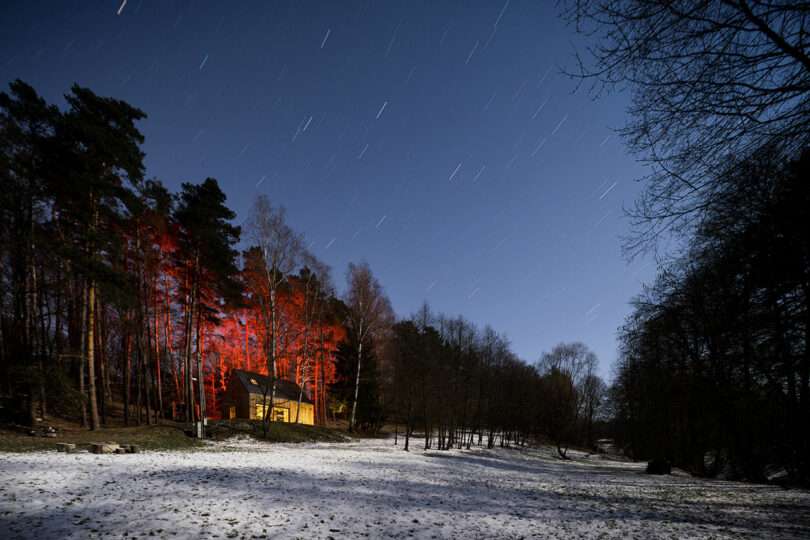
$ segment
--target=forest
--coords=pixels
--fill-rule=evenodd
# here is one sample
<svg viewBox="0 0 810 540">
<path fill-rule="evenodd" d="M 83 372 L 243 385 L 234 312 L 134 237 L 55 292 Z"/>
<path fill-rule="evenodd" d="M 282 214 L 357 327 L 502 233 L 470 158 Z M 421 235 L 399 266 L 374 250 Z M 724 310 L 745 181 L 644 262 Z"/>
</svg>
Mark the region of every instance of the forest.
<svg viewBox="0 0 810 540">
<path fill-rule="evenodd" d="M 609 401 L 613 434 L 627 453 L 637 459 L 658 459 L 699 475 L 759 481 L 776 479 L 807 485 L 810 481 L 810 221 L 808 99 L 810 95 L 810 57 L 805 41 L 808 6 L 800 4 L 739 1 L 682 3 L 603 0 L 568 4 L 568 19 L 583 31 L 593 31 L 598 41 L 572 74 L 597 92 L 625 84 L 633 88 L 628 120 L 620 131 L 630 150 L 647 164 L 642 193 L 627 211 L 631 227 L 622 244 L 628 259 L 649 256 L 656 262 L 657 276 L 632 302 L 633 311 L 618 331 L 619 350 Z"/>
<path fill-rule="evenodd" d="M 693 471 L 712 476 L 722 472 L 729 477 L 763 479 L 768 464 L 787 464 L 795 478 L 810 479 L 810 274 L 809 212 L 810 202 L 810 153 L 790 161 L 767 147 L 752 158 L 734 162 L 716 179 L 717 191 L 685 253 L 661 268 L 658 278 L 633 301 L 634 311 L 620 331 L 621 352 L 613 394 L 617 434 L 635 456 L 662 456 Z"/>
<path fill-rule="evenodd" d="M 531 362 L 517 357 L 505 335 L 454 316 L 433 313 L 427 303 L 416 313 L 399 318 L 368 263 L 349 264 L 344 291 L 338 294 L 329 267 L 310 252 L 303 236 L 288 225 L 283 205 L 260 194 L 240 224 L 215 178 L 183 183 L 176 194 L 146 173 L 139 126 L 147 114 L 130 104 L 74 84 L 66 95 L 64 109 L 46 102 L 31 85 L 16 79 L 0 97 L 0 396 L 4 421 L 31 425 L 53 414 L 68 417 L 95 431 L 119 411 L 125 425 L 221 417 L 220 402 L 230 370 L 240 368 L 270 375 L 266 396 L 273 400 L 276 379 L 293 380 L 314 404 L 316 424 L 345 420 L 350 430 L 377 432 L 388 424 L 407 451 L 418 437 L 425 450 L 551 442 L 562 459 L 570 446 L 592 449 L 598 437 L 609 436 L 633 459 L 662 461 L 700 475 L 761 480 L 781 466 L 795 482 L 810 482 L 810 225 L 808 98 L 810 91 L 810 58 L 804 48 L 789 45 L 804 34 L 805 8 L 785 5 L 764 13 L 744 2 L 701 6 L 698 19 L 673 7 L 622 0 L 565 4 L 564 18 L 599 39 L 569 75 L 598 94 L 628 83 L 632 96 L 623 135 L 629 149 L 648 165 L 641 195 L 627 211 L 631 226 L 623 244 L 626 258 L 654 257 L 659 274 L 632 302 L 632 313 L 618 330 L 618 357 L 609 387 L 597 374 L 597 357 L 582 343 L 561 343 Z"/>
<path fill-rule="evenodd" d="M 532 366 L 512 353 L 507 339 L 488 327 L 480 330 L 462 317 L 434 316 L 427 305 L 411 318 L 398 321 L 383 288 L 366 264 L 349 264 L 345 295 L 337 296 L 328 267 L 306 249 L 304 238 L 287 225 L 284 208 L 259 195 L 240 226 L 215 178 L 183 184 L 179 193 L 172 193 L 156 178 L 145 178 L 142 134 L 136 125 L 146 114 L 122 101 L 74 85 L 66 96 L 66 111 L 45 102 L 32 87 L 18 80 L 0 95 L 2 154 L 2 341 L 0 360 L 4 420 L 34 425 L 51 415 L 70 417 L 92 430 L 103 428 L 119 410 L 125 425 L 149 424 L 169 420 L 189 423 L 222 417 L 219 404 L 231 369 L 239 368 L 271 375 L 266 394 L 272 403 L 276 379 L 294 380 L 313 402 L 318 425 L 343 417 L 352 429 L 375 432 L 392 422 L 407 451 L 415 433 L 424 438 L 424 449 L 522 444 L 539 437 L 549 437 L 563 457 L 569 444 L 592 445 L 605 384 L 596 374 L 597 358 L 581 343 L 560 344 Z"/>
<path fill-rule="evenodd" d="M 0 4 L 0 19 L 10 21 L 0 42 L 0 439 L 0 536 L 17 539 L 125 537 L 196 538 L 810 538 L 810 3 L 778 0 L 591 0 L 468 2 L 187 2 L 43 3 L 9 0 Z"/>
<path fill-rule="evenodd" d="M 302 248 L 301 239 L 285 225 L 283 209 L 272 207 L 265 198 L 257 199 L 249 226 L 254 242 L 243 254 L 236 251 L 242 230 L 231 223 L 235 217 L 215 179 L 183 184 L 180 193 L 171 194 L 158 179 L 144 179 L 142 136 L 136 125 L 145 113 L 121 101 L 97 96 L 91 90 L 74 86 L 66 97 L 69 109 L 62 111 L 47 103 L 30 86 L 16 80 L 2 96 L 2 263 L 2 379 L 6 413 L 28 423 L 52 413 L 71 416 L 93 430 L 105 426 L 112 402 L 122 403 L 124 424 L 154 423 L 163 418 L 193 421 L 203 408 L 207 416 L 219 416 L 217 400 L 230 368 L 239 367 L 307 383 L 320 418 L 325 419 L 328 387 L 334 380 L 333 353 L 343 334 L 326 268 Z"/>
</svg>

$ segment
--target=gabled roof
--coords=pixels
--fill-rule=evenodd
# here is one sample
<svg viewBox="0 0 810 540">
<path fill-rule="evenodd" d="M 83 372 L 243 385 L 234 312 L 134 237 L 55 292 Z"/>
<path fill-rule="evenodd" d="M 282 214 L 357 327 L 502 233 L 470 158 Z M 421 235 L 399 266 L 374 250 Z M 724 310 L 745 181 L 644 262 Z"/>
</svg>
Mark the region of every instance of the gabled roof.
<svg viewBox="0 0 810 540">
<path fill-rule="evenodd" d="M 269 397 L 270 389 L 270 380 L 267 376 L 257 373 L 237 369 L 233 369 L 231 373 L 231 382 L 235 379 L 251 394 L 263 395 L 266 389 Z M 297 401 L 298 399 L 300 388 L 295 382 L 283 379 L 276 379 L 276 390 L 275 394 L 277 398 L 286 399 L 292 401 Z M 312 404 L 313 402 L 304 393 L 302 396 L 302 403 Z"/>
</svg>

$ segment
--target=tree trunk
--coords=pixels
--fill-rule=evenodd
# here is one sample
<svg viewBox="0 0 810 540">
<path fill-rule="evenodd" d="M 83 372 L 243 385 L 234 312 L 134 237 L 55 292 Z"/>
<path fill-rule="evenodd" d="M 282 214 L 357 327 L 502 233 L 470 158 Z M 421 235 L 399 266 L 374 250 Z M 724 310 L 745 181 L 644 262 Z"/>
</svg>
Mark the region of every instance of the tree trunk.
<svg viewBox="0 0 810 540">
<path fill-rule="evenodd" d="M 326 410 L 327 399 L 326 398 L 326 384 L 325 377 L 326 361 L 325 338 L 323 328 L 321 324 L 319 335 L 320 333 L 320 353 L 321 359 L 320 378 L 320 408 L 322 420 L 322 424 L 326 424 L 327 419 Z"/>
<path fill-rule="evenodd" d="M 149 334 L 148 329 L 142 327 L 139 331 L 139 344 L 142 361 L 140 367 L 142 372 L 141 379 L 143 383 L 145 414 L 146 424 L 149 425 L 152 423 L 152 408 L 151 385 L 150 362 L 150 349 L 143 336 L 142 332 Z"/>
<path fill-rule="evenodd" d="M 300 380 L 298 381 L 299 387 L 299 392 L 298 396 L 295 423 L 299 424 L 300 411 L 302 402 L 304 381 L 305 373 L 305 369 L 308 364 L 308 356 L 309 352 L 308 347 L 308 328 L 305 328 L 304 334 L 303 367 L 296 366 L 297 370 L 300 374 Z"/>
<path fill-rule="evenodd" d="M 265 410 L 266 419 L 269 415 L 269 420 L 273 422 L 272 413 L 275 401 L 276 383 L 276 359 L 277 337 L 277 315 L 276 294 L 275 287 L 270 290 L 271 310 L 271 325 L 270 334 L 271 342 L 269 363 L 268 370 L 268 375 L 271 381 L 270 388 L 270 402 L 269 409 Z"/>
<path fill-rule="evenodd" d="M 363 343 L 361 336 L 359 339 L 357 359 L 357 369 L 355 385 L 354 398 L 349 427 L 349 431 L 353 431 L 355 426 L 357 405 L 359 394 L 360 375 Z M 362 337 L 362 324 L 360 330 L 360 334 Z"/>
<path fill-rule="evenodd" d="M 46 343 L 47 339 L 47 333 L 45 325 L 45 312 L 43 298 L 44 294 L 43 287 L 40 288 L 37 277 L 37 268 L 35 264 L 31 264 L 32 272 L 33 293 L 36 304 L 35 313 L 40 323 L 40 336 L 38 340 L 39 346 L 39 352 L 37 360 L 37 364 L 39 373 L 37 389 L 39 405 L 39 417 L 45 419 L 47 414 L 45 383 L 45 370 L 44 359 L 47 353 Z"/>
<path fill-rule="evenodd" d="M 163 418 L 164 412 L 161 375 L 161 357 L 159 324 L 160 318 L 159 314 L 158 287 L 157 277 L 153 280 L 154 318 L 154 333 L 155 355 L 155 371 L 156 381 L 155 381 L 157 400 L 157 418 Z M 167 350 L 164 346 L 163 351 Z"/>
<path fill-rule="evenodd" d="M 206 409 L 205 388 L 204 373 L 202 359 L 202 348 L 203 342 L 202 335 L 201 318 L 198 314 L 197 321 L 197 329 L 196 336 L 197 340 L 196 353 L 196 358 L 198 378 L 199 402 L 200 409 L 199 416 L 199 431 L 198 429 L 199 438 L 203 439 L 205 436 L 204 424 L 206 416 Z"/>
<path fill-rule="evenodd" d="M 124 363 L 124 419 L 125 425 L 129 425 L 130 419 L 131 397 L 131 375 L 132 371 L 131 356 L 131 335 L 129 331 L 126 331 L 123 341 Z"/>
<path fill-rule="evenodd" d="M 100 397 L 100 403 L 101 425 L 104 426 L 107 422 L 107 395 L 105 391 L 107 384 L 107 376 L 106 355 L 103 347 L 104 341 L 104 336 L 105 328 L 102 308 L 98 298 L 96 300 L 96 313 L 98 313 L 98 330 L 96 334 L 96 346 L 98 361 L 100 382 L 101 386 Z"/>
<path fill-rule="evenodd" d="M 137 393 L 136 398 L 136 425 L 140 425 L 143 411 L 143 362 L 142 337 L 136 327 L 135 339 L 137 359 L 135 368 Z"/>
<path fill-rule="evenodd" d="M 100 426 L 97 398 L 96 385 L 95 362 L 95 323 L 96 319 L 95 308 L 95 300 L 96 292 L 94 280 L 92 278 L 89 283 L 88 298 L 88 328 L 87 332 L 88 336 L 87 345 L 88 349 L 87 354 L 88 385 L 89 391 L 90 417 L 90 430 L 97 430 Z"/>
<path fill-rule="evenodd" d="M 167 359 L 170 363 L 172 379 L 173 379 L 175 390 L 174 396 L 175 400 L 179 399 L 181 395 L 181 389 L 180 380 L 178 372 L 177 359 L 174 357 L 173 346 L 172 318 L 171 313 L 169 289 L 168 282 L 165 280 L 165 312 L 166 316 L 165 323 L 165 339 Z"/>
<path fill-rule="evenodd" d="M 88 414 L 86 402 L 85 383 L 85 379 L 87 344 L 88 316 L 87 294 L 86 285 L 82 285 L 82 295 L 81 308 L 82 312 L 81 331 L 80 330 L 81 337 L 79 369 L 79 389 L 81 397 L 81 407 L 82 427 L 88 427 Z"/>
<path fill-rule="evenodd" d="M 251 366 L 249 351 L 249 320 L 247 315 L 245 315 L 244 326 L 244 364 L 250 372 Z"/>
<path fill-rule="evenodd" d="M 405 438 L 404 449 L 406 452 L 409 451 L 409 446 L 411 430 L 411 420 L 412 419 L 408 418 L 405 428 Z"/>
<path fill-rule="evenodd" d="M 194 299 L 195 295 L 193 279 L 192 278 L 191 288 L 188 297 L 185 326 L 185 344 L 183 357 L 184 359 L 184 395 L 186 414 L 186 421 L 190 423 L 194 423 L 193 406 L 192 379 L 191 372 L 191 351 L 194 311 Z"/>
</svg>

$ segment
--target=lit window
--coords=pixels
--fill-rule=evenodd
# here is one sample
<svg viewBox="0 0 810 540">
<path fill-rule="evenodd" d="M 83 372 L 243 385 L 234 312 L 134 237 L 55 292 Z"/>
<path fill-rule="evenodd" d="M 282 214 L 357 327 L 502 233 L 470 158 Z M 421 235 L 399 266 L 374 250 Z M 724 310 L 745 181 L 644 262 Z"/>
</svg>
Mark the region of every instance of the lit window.
<svg viewBox="0 0 810 540">
<path fill-rule="evenodd" d="M 289 410 L 285 408 L 274 408 L 273 411 L 274 418 L 272 419 L 276 422 L 289 422 Z"/>
<path fill-rule="evenodd" d="M 289 422 L 289 409 L 280 407 L 273 407 L 272 412 L 272 416 L 269 417 L 271 421 L 280 422 Z M 264 419 L 267 408 L 261 403 L 256 403 L 256 419 Z"/>
</svg>

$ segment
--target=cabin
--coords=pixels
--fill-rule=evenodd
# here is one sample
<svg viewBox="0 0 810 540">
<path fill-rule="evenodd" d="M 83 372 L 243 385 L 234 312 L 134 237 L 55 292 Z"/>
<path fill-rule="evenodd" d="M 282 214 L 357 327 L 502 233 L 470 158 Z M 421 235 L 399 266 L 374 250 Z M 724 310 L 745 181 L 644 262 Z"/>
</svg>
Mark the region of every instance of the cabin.
<svg viewBox="0 0 810 540">
<path fill-rule="evenodd" d="M 230 374 L 222 401 L 222 418 L 227 419 L 240 419 L 261 420 L 265 415 L 266 407 L 270 407 L 270 380 L 267 376 L 252 372 L 237 369 L 233 369 Z M 298 402 L 300 391 L 300 386 L 290 380 L 276 379 L 275 397 L 269 419 L 273 421 L 295 423 L 297 418 L 299 424 L 314 425 L 314 405 L 305 392 L 301 397 L 300 414 L 298 410 Z"/>
</svg>

